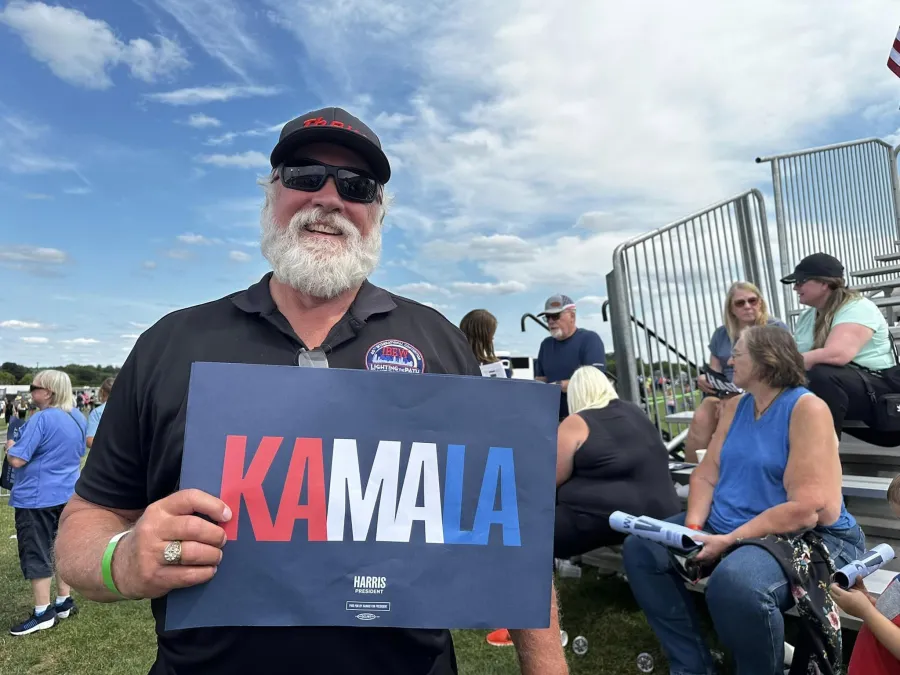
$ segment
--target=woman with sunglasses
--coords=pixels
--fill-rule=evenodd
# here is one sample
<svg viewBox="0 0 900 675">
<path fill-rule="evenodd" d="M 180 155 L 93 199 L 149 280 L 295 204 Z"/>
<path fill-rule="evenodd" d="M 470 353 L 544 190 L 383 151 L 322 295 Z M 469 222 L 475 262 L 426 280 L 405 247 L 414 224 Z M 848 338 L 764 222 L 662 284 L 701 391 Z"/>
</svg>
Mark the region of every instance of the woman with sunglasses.
<svg viewBox="0 0 900 675">
<path fill-rule="evenodd" d="M 53 627 L 59 619 L 67 618 L 76 611 L 69 587 L 57 576 L 57 595 L 55 603 L 51 603 L 51 582 L 54 575 L 52 552 L 62 510 L 74 492 L 74 487 L 80 471 L 80 462 L 85 453 L 86 420 L 83 415 L 73 411 L 74 399 L 70 377 L 64 372 L 46 369 L 35 376 L 30 388 L 33 401 L 38 410 L 24 427 L 18 441 L 7 441 L 6 446 L 9 463 L 15 470 L 15 479 L 8 504 L 15 508 L 15 521 L 20 565 L 24 578 L 31 583 L 35 607 L 31 616 L 10 629 L 10 635 L 22 636 Z"/>
<path fill-rule="evenodd" d="M 709 369 L 729 382 L 733 382 L 733 369 L 729 364 L 733 347 L 743 329 L 752 326 L 777 325 L 787 330 L 787 326 L 779 320 L 769 316 L 766 302 L 758 288 L 750 282 L 739 281 L 731 285 L 726 295 L 723 310 L 723 324 L 716 329 L 710 339 Z M 697 450 L 706 449 L 716 429 L 721 413 L 721 401 L 730 397 L 712 386 L 706 374 L 698 376 L 698 386 L 705 396 L 693 417 L 685 443 L 685 461 L 697 462 Z"/>
</svg>

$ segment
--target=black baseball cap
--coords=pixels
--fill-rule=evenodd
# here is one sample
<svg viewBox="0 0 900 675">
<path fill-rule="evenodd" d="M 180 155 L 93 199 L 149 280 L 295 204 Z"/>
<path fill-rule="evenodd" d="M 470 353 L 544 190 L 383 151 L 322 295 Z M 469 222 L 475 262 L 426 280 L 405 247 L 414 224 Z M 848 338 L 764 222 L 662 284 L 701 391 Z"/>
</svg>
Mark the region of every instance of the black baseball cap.
<svg viewBox="0 0 900 675">
<path fill-rule="evenodd" d="M 791 274 L 781 279 L 781 283 L 786 284 L 802 283 L 812 277 L 837 278 L 844 278 L 844 267 L 838 259 L 825 253 L 815 253 L 801 260 Z"/>
<path fill-rule="evenodd" d="M 329 107 L 304 114 L 286 123 L 281 131 L 279 140 L 271 154 L 270 160 L 273 168 L 277 167 L 292 155 L 296 149 L 304 145 L 315 143 L 332 143 L 343 146 L 359 154 L 368 162 L 375 177 L 383 184 L 387 183 L 391 175 L 389 162 L 381 147 L 380 140 L 370 128 L 357 118 L 341 108 Z"/>
</svg>

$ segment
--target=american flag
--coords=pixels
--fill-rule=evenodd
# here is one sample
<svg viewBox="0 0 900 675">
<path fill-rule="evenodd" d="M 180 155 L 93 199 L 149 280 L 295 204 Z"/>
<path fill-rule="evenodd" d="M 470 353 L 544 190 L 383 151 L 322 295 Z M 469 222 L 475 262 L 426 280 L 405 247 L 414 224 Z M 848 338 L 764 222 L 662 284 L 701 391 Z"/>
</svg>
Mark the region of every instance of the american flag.
<svg viewBox="0 0 900 675">
<path fill-rule="evenodd" d="M 894 40 L 887 65 L 890 70 L 900 78 L 900 32 L 899 30 Z"/>
</svg>

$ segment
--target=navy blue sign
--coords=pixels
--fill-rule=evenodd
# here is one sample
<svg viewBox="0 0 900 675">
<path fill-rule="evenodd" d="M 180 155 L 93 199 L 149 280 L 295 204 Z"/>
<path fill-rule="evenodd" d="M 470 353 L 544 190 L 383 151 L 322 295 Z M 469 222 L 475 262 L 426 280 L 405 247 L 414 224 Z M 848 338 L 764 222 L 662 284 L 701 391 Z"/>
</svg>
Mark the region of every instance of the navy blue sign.
<svg viewBox="0 0 900 675">
<path fill-rule="evenodd" d="M 206 584 L 168 594 L 166 630 L 214 626 L 365 626 L 425 628 L 539 628 L 549 626 L 559 388 L 529 381 L 409 373 L 209 363 L 196 363 L 192 368 L 180 486 L 200 489 L 224 499 L 235 515 L 224 527 L 229 538 L 216 576 Z"/>
</svg>

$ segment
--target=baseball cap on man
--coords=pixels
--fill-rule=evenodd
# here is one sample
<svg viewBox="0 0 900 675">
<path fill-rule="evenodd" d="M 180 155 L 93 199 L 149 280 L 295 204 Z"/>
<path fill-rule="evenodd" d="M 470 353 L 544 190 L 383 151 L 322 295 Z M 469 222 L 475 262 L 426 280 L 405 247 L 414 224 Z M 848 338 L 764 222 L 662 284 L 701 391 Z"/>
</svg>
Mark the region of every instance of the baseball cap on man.
<svg viewBox="0 0 900 675">
<path fill-rule="evenodd" d="M 550 314 L 558 314 L 566 310 L 577 308 L 574 302 L 569 296 L 561 294 L 556 294 L 547 299 L 544 310 L 537 315 L 540 316 L 544 316 Z"/>
<path fill-rule="evenodd" d="M 389 162 L 381 147 L 380 140 L 370 128 L 357 118 L 341 108 L 329 107 L 307 113 L 287 122 L 281 130 L 280 139 L 272 151 L 270 159 L 273 168 L 277 167 L 292 155 L 296 149 L 304 145 L 315 143 L 332 143 L 343 146 L 359 154 L 368 162 L 375 177 L 383 184 L 387 183 L 391 175 Z"/>
<path fill-rule="evenodd" d="M 793 284 L 802 283 L 811 278 L 817 277 L 830 278 L 844 278 L 844 267 L 838 259 L 825 253 L 816 253 L 802 259 L 791 274 L 781 279 L 782 284 Z"/>
</svg>

